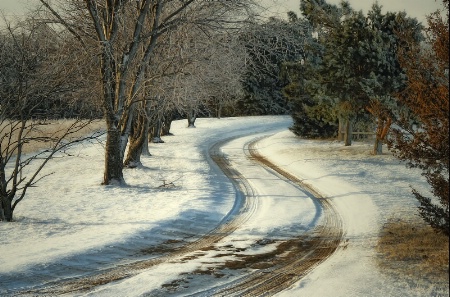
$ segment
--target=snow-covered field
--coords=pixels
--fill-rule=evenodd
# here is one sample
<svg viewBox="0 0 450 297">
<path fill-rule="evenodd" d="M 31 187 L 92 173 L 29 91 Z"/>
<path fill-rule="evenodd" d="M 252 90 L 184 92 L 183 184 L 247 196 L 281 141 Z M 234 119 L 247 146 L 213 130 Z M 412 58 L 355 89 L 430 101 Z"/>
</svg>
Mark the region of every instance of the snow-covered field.
<svg viewBox="0 0 450 297">
<path fill-rule="evenodd" d="M 247 248 L 270 236 L 289 236 L 294 230 L 307 231 L 320 222 L 320 211 L 310 199 L 293 189 L 284 189 L 279 181 L 261 182 L 264 173 L 245 163 L 242 147 L 250 141 L 267 135 L 257 145 L 258 150 L 269 159 L 316 189 L 336 207 L 343 221 L 345 248 L 341 248 L 299 282 L 278 295 L 285 296 L 423 296 L 439 295 L 432 286 L 423 287 L 391 278 L 380 271 L 376 264 L 375 246 L 380 228 L 389 218 L 409 216 L 414 213 L 414 201 L 410 192 L 410 184 L 425 191 L 428 187 L 420 172 L 406 167 L 388 154 L 377 156 L 370 155 L 371 143 L 356 142 L 349 148 L 337 142 L 303 140 L 296 137 L 287 129 L 291 123 L 290 117 L 280 116 L 260 117 L 209 119 L 198 118 L 195 129 L 186 128 L 186 121 L 177 121 L 172 124 L 172 136 L 163 137 L 164 144 L 150 145 L 152 157 L 143 157 L 143 167 L 125 170 L 125 178 L 128 186 L 101 186 L 104 149 L 101 143 L 86 143 L 73 149 L 72 157 L 56 158 L 49 164 L 44 173 L 55 173 L 39 183 L 17 207 L 14 223 L 0 223 L 0 296 L 9 296 L 20 290 L 69 277 L 73 277 L 146 258 L 144 250 L 171 242 L 192 240 L 209 231 L 225 220 L 235 204 L 235 188 L 208 156 L 208 149 L 220 140 L 242 136 L 226 144 L 221 150 L 246 175 L 259 196 L 253 215 L 238 229 L 218 245 L 227 246 L 231 241 Z M 126 279 L 99 287 L 92 291 L 78 295 L 101 296 L 152 296 L 152 292 L 161 292 L 161 286 L 175 280 L 182 274 L 201 269 L 203 264 L 215 262 L 215 253 L 205 253 L 201 259 L 180 264 L 163 263 Z M 218 278 L 217 283 L 192 285 L 186 292 L 172 293 L 182 295 L 195 293 L 196 287 L 203 289 L 228 281 Z M 160 187 L 172 181 L 174 187 Z"/>
</svg>

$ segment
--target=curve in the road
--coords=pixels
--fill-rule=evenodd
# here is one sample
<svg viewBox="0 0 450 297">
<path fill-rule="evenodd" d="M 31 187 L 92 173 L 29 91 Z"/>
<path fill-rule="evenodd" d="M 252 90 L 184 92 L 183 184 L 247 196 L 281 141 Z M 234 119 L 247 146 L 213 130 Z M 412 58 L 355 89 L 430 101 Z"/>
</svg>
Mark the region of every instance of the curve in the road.
<svg viewBox="0 0 450 297">
<path fill-rule="evenodd" d="M 247 157 L 264 166 L 273 170 L 273 173 L 287 179 L 309 193 L 311 197 L 319 202 L 322 208 L 323 214 L 323 223 L 315 228 L 309 237 L 304 236 L 291 240 L 290 244 L 292 244 L 295 255 L 288 257 L 277 257 L 272 267 L 258 270 L 238 280 L 224 286 L 210 289 L 206 292 L 202 292 L 194 295 L 203 296 L 270 296 L 287 288 L 304 277 L 308 273 L 333 254 L 340 245 L 344 234 L 343 229 L 342 221 L 340 216 L 329 201 L 321 195 L 318 191 L 295 176 L 277 166 L 261 155 L 256 148 L 257 140 L 247 144 Z"/>
<path fill-rule="evenodd" d="M 312 188 L 305 184 L 301 180 L 278 167 L 259 154 L 255 147 L 256 141 L 247 145 L 246 151 L 250 159 L 272 170 L 276 174 L 288 179 L 311 194 L 322 205 L 324 221 L 322 225 L 316 227 L 314 231 L 307 238 L 303 237 L 294 240 L 296 257 L 280 257 L 273 267 L 259 270 L 230 284 L 209 290 L 199 295 L 234 296 L 250 296 L 271 295 L 284 289 L 300 279 L 329 256 L 338 248 L 343 236 L 342 222 L 339 215 L 328 201 Z M 217 143 L 210 148 L 209 153 L 210 157 L 214 161 L 233 183 L 236 189 L 236 200 L 234 206 L 218 226 L 197 240 L 186 244 L 156 258 L 125 264 L 107 270 L 103 270 L 93 275 L 45 285 L 45 287 L 19 292 L 19 296 L 57 295 L 91 290 L 99 286 L 130 277 L 137 274 L 143 270 L 159 264 L 176 260 L 187 254 L 210 247 L 232 233 L 250 218 L 255 210 L 257 201 L 254 191 L 246 179 L 228 161 L 222 154 L 220 148 L 232 138 Z"/>
<path fill-rule="evenodd" d="M 187 254 L 207 248 L 213 245 L 234 231 L 250 217 L 255 209 L 256 198 L 252 188 L 246 179 L 242 177 L 240 173 L 229 165 L 227 160 L 221 153 L 220 147 L 234 138 L 232 138 L 215 143 L 209 150 L 209 156 L 229 178 L 233 183 L 236 189 L 236 196 L 234 205 L 218 226 L 197 240 L 181 246 L 171 251 L 164 255 L 154 258 L 122 265 L 109 269 L 100 271 L 92 275 L 47 284 L 42 287 L 24 291 L 16 295 L 20 296 L 57 295 L 91 290 L 96 287 L 133 276 L 143 270 L 159 264 L 172 261 Z"/>
</svg>

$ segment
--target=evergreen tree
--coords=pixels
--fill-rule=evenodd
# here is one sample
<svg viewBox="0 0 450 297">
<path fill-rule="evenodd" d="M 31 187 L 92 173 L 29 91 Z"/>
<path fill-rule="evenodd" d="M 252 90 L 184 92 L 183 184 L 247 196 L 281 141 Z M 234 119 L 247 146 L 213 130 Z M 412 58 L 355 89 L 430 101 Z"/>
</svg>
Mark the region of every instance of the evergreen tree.
<svg viewBox="0 0 450 297">
<path fill-rule="evenodd" d="M 411 43 L 418 44 L 422 39 L 421 31 L 422 27 L 415 18 L 411 18 L 407 17 L 405 12 L 394 13 L 390 12 L 383 14 L 381 12 L 381 6 L 374 4 L 367 16 L 367 37 L 364 41 L 360 42 L 360 52 L 365 58 L 365 63 L 370 73 L 361 80 L 360 84 L 369 101 L 365 108 L 375 117 L 377 123 L 376 136 L 373 153 L 378 154 L 382 153 L 382 144 L 386 139 L 392 123 L 392 119 L 396 117 L 403 108 L 399 103 L 391 94 L 398 92 L 405 88 L 406 76 L 399 62 L 398 49 L 403 43 L 396 34 L 396 32 L 412 31 Z"/>
<path fill-rule="evenodd" d="M 305 46 L 305 58 L 298 62 L 284 63 L 282 73 L 290 83 L 283 88 L 283 94 L 289 101 L 292 107 L 291 114 L 293 121 L 293 125 L 289 128 L 297 135 L 306 138 L 323 138 L 332 137 L 336 132 L 335 117 L 331 108 L 329 102 L 325 96 L 319 100 L 319 95 L 309 92 L 305 85 L 306 78 L 311 76 L 310 72 L 315 70 L 317 66 L 317 60 L 313 49 L 317 50 L 321 46 L 314 40 L 310 38 L 310 42 Z"/>
<path fill-rule="evenodd" d="M 323 1 L 302 0 L 300 7 L 305 18 L 309 20 L 315 30 L 318 42 L 321 46 L 314 53 L 317 63 L 308 63 L 308 67 L 314 68 L 308 71 L 308 76 L 305 82 L 305 87 L 315 100 L 322 105 L 328 105 L 327 113 L 332 113 L 339 121 L 339 134 L 342 130 L 342 121 L 346 121 L 346 145 L 351 145 L 351 123 L 361 111 L 365 112 L 361 105 L 364 100 L 358 81 L 363 75 L 364 69 L 361 63 L 361 58 L 358 54 L 358 42 L 364 39 L 364 27 L 365 19 L 362 12 L 354 12 L 346 2 L 342 2 L 339 6 L 331 5 Z"/>
<path fill-rule="evenodd" d="M 301 94 L 297 94 L 295 89 L 296 85 L 292 83 L 283 90 L 285 96 L 298 96 L 292 99 L 292 109 L 291 116 L 293 120 L 293 124 L 289 129 L 298 136 L 305 138 L 325 138 L 334 136 L 336 131 L 336 127 L 333 122 L 324 121 L 322 117 L 323 113 L 323 109 L 327 109 L 327 106 L 317 105 L 314 99 L 306 93 Z"/>
<path fill-rule="evenodd" d="M 396 101 L 392 99 L 391 93 L 400 90 L 404 85 L 405 77 L 398 62 L 397 49 L 399 41 L 394 32 L 409 29 L 414 30 L 414 42 L 420 40 L 420 27 L 415 19 L 408 18 L 405 13 L 392 13 L 382 14 L 380 5 L 375 4 L 366 16 L 361 12 L 353 11 L 347 2 L 343 2 L 338 6 L 330 5 L 323 1 L 301 0 L 301 7 L 303 14 L 315 28 L 322 49 L 315 53 L 319 61 L 317 64 L 309 63 L 308 67 L 313 67 L 315 71 L 310 71 L 305 84 L 306 88 L 316 101 L 328 104 L 339 121 L 339 136 L 345 121 L 345 145 L 351 145 L 352 124 L 357 118 L 370 119 L 368 111 L 378 118 L 377 151 L 381 142 L 386 135 L 391 122 L 391 114 Z"/>
</svg>

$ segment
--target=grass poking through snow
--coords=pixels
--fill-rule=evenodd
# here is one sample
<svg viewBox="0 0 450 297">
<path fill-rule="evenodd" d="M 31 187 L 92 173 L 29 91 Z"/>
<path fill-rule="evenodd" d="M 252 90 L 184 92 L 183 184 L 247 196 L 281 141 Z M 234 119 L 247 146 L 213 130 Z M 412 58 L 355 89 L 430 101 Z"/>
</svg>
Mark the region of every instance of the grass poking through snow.
<svg viewBox="0 0 450 297">
<path fill-rule="evenodd" d="M 379 254 L 378 261 L 380 268 L 391 275 L 410 281 L 424 280 L 430 285 L 438 287 L 448 287 L 449 273 L 449 239 L 446 235 L 436 232 L 429 226 L 417 219 L 408 221 L 390 219 L 383 227 L 378 241 L 377 250 Z"/>
</svg>

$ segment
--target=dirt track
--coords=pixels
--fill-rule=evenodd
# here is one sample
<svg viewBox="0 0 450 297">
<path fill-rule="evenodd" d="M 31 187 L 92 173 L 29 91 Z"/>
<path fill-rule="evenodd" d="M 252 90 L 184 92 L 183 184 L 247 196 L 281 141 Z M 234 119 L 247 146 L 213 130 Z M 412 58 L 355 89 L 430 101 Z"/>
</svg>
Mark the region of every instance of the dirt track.
<svg viewBox="0 0 450 297">
<path fill-rule="evenodd" d="M 342 224 L 340 217 L 329 202 L 316 191 L 306 185 L 302 181 L 279 168 L 258 153 L 255 147 L 256 141 L 249 144 L 244 148 L 247 158 L 260 165 L 269 168 L 279 177 L 287 179 L 311 194 L 312 199 L 317 199 L 322 207 L 323 223 L 307 234 L 280 243 L 276 252 L 264 256 L 257 259 L 249 258 L 242 261 L 248 261 L 248 265 L 240 268 L 254 267 L 256 261 L 271 263 L 269 267 L 259 269 L 234 282 L 194 294 L 196 296 L 249 296 L 272 295 L 288 287 L 299 280 L 333 253 L 339 246 L 343 237 Z M 163 250 L 158 257 L 115 267 L 111 269 L 100 271 L 96 274 L 60 282 L 56 282 L 37 289 L 19 293 L 20 296 L 57 295 L 91 290 L 96 287 L 133 276 L 146 269 L 162 263 L 180 261 L 188 255 L 198 251 L 213 249 L 215 244 L 232 233 L 253 215 L 256 202 L 254 191 L 246 179 L 229 162 L 221 153 L 220 147 L 228 141 L 223 141 L 213 146 L 209 152 L 211 158 L 232 181 L 237 191 L 235 205 L 220 225 L 195 241 L 187 243 L 175 249 Z"/>
<path fill-rule="evenodd" d="M 242 281 L 233 285 L 214 294 L 214 296 L 270 296 L 290 286 L 299 280 L 315 267 L 331 255 L 340 245 L 343 235 L 342 224 L 339 215 L 328 201 L 315 190 L 296 177 L 278 167 L 267 159 L 259 154 L 255 147 L 256 141 L 248 144 L 249 158 L 271 169 L 277 174 L 288 179 L 310 193 L 313 197 L 319 201 L 323 209 L 324 220 L 324 224 L 316 227 L 311 236 L 302 236 L 288 241 L 289 254 L 282 257 L 277 257 L 277 261 L 273 262 L 273 267 L 255 272 L 247 277 Z M 287 252 L 283 248 L 283 253 Z"/>
<path fill-rule="evenodd" d="M 331 204 L 314 189 L 309 186 L 296 177 L 281 169 L 259 154 L 256 148 L 257 141 L 253 141 L 247 145 L 245 151 L 248 158 L 255 162 L 272 170 L 274 174 L 287 179 L 309 193 L 313 199 L 317 199 L 322 207 L 323 215 L 323 224 L 317 227 L 311 232 L 281 243 L 276 251 L 266 257 L 258 257 L 264 261 L 270 261 L 270 267 L 259 269 L 243 278 L 224 286 L 210 289 L 204 292 L 200 292 L 191 296 L 271 296 L 297 282 L 309 272 L 326 259 L 340 246 L 343 235 L 342 224 L 340 217 Z M 228 166 L 220 166 L 225 173 L 233 170 Z M 237 177 L 227 173 L 231 180 Z M 249 268 L 253 265 L 249 263 Z"/>
</svg>

